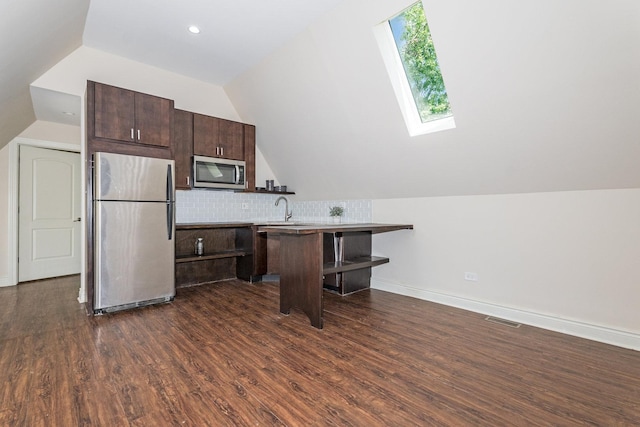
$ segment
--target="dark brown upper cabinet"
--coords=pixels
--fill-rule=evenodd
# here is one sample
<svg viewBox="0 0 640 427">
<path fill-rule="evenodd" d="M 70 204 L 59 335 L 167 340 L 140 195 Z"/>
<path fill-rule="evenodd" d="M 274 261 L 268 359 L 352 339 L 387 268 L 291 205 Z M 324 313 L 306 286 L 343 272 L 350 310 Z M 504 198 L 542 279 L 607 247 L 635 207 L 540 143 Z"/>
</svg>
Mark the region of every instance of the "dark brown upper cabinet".
<svg viewBox="0 0 640 427">
<path fill-rule="evenodd" d="M 193 151 L 194 155 L 222 158 L 237 160 L 245 160 L 244 139 L 244 124 L 219 118 L 212 117 L 199 114 L 194 114 L 193 139 Z"/>
<path fill-rule="evenodd" d="M 244 124 L 244 159 L 246 163 L 246 169 L 247 191 L 255 191 L 255 160 L 256 128 L 254 125 Z"/>
<path fill-rule="evenodd" d="M 191 171 L 193 150 L 193 113 L 175 109 L 174 114 L 173 139 L 172 145 L 173 157 L 175 161 L 175 189 L 190 190 L 192 185 Z"/>
<path fill-rule="evenodd" d="M 171 143 L 171 125 L 173 109 L 173 101 L 167 99 L 140 93 L 95 82 L 94 91 L 94 137 L 96 138 L 164 147 L 169 147 Z"/>
</svg>

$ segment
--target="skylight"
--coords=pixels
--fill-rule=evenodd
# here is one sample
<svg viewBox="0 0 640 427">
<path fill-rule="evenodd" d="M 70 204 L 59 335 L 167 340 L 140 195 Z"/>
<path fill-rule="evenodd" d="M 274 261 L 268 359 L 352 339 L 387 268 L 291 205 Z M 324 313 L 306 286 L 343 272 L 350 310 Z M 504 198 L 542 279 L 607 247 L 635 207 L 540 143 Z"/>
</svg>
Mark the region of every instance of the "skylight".
<svg viewBox="0 0 640 427">
<path fill-rule="evenodd" d="M 379 25 L 374 29 L 382 55 L 405 120 L 410 136 L 429 133 L 456 127 L 432 39 L 421 0 L 402 12 Z"/>
</svg>

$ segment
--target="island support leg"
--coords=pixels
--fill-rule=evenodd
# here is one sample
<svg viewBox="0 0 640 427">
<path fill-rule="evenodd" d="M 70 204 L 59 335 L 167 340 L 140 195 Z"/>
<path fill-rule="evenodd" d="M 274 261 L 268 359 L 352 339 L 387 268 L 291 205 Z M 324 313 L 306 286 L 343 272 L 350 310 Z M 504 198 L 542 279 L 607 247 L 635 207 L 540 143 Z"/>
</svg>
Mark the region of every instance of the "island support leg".
<svg viewBox="0 0 640 427">
<path fill-rule="evenodd" d="M 300 235 L 280 234 L 280 313 L 289 314 L 291 308 L 300 308 L 310 319 L 312 326 L 321 329 L 323 325 L 322 313 L 323 309 L 323 301 L 322 297 L 323 287 L 323 237 L 322 233 Z"/>
</svg>

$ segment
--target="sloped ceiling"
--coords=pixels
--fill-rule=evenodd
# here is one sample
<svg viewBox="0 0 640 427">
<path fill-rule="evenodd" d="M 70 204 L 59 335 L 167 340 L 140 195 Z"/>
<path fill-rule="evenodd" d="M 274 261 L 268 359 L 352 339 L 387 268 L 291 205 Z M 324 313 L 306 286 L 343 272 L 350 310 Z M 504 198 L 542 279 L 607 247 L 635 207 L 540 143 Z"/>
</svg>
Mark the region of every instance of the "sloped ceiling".
<svg viewBox="0 0 640 427">
<path fill-rule="evenodd" d="M 275 1 L 253 0 L 232 1 L 226 0 L 187 0 L 158 2 L 154 0 L 91 0 L 83 42 L 87 46 L 141 62 L 217 85 L 224 85 L 305 28 L 319 16 L 343 0 L 279 0 Z M 187 27 L 197 25 L 201 31 L 198 35 L 188 33 Z"/>
<path fill-rule="evenodd" d="M 81 45 L 85 19 L 89 5 L 89 0 L 5 0 L 0 3 L 0 77 L 0 149 L 32 123 L 35 119 L 30 93 L 29 84 L 67 55 Z"/>
<path fill-rule="evenodd" d="M 243 121 L 256 124 L 258 145 L 280 182 L 293 188 L 303 199 L 378 198 L 535 192 L 640 187 L 640 128 L 640 3 L 635 0 L 523 0 L 423 0 L 456 118 L 457 129 L 409 138 L 371 28 L 410 5 L 415 0 L 278 0 L 278 5 L 261 1 L 187 0 L 179 2 L 104 0 L 87 0 L 10 0 L 1 3 L 0 52 L 0 147 L 35 120 L 28 85 L 56 62 L 81 44 L 82 30 L 86 45 L 223 86 Z M 184 28 L 194 22 L 204 27 L 200 38 L 193 38 Z M 38 93 L 35 98 L 47 98 L 51 93 Z"/>
<path fill-rule="evenodd" d="M 384 198 L 559 191 L 639 187 L 640 181 L 640 3 L 635 0 L 595 1 L 423 0 L 455 116 L 457 129 L 416 137 L 409 137 L 371 29 L 411 4 L 415 0 L 345 0 L 328 15 L 225 88 L 241 117 L 256 124 L 258 145 L 280 181 L 306 199 L 355 198 Z"/>
<path fill-rule="evenodd" d="M 29 85 L 48 69 L 82 44 L 113 54 L 220 86 L 248 68 L 299 32 L 341 0 L 279 0 L 275 3 L 258 0 L 231 1 L 225 0 L 138 1 L 114 0 L 32 0 L 27 1 L 7 0 L 0 3 L 0 51 L 2 58 L 0 65 L 0 148 L 33 122 L 35 118 L 66 123 L 70 120 L 61 116 L 61 111 L 70 109 L 68 96 L 36 88 L 30 88 L 35 105 L 32 109 Z M 196 36 L 187 32 L 187 26 L 197 24 L 202 32 Z"/>
</svg>

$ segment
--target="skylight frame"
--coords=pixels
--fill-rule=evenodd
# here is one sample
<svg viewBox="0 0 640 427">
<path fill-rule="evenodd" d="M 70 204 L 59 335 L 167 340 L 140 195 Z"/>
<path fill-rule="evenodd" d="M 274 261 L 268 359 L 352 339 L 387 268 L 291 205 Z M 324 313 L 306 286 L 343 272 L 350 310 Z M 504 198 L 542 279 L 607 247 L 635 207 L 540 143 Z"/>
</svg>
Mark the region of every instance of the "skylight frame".
<svg viewBox="0 0 640 427">
<path fill-rule="evenodd" d="M 373 30 L 376 39 L 388 74 L 408 131 L 410 136 L 417 136 L 456 128 L 454 116 L 431 120 L 423 123 L 420 116 L 416 102 L 413 96 L 407 76 L 388 20 L 390 20 L 402 13 L 402 11 L 397 14 L 375 26 Z"/>
</svg>

